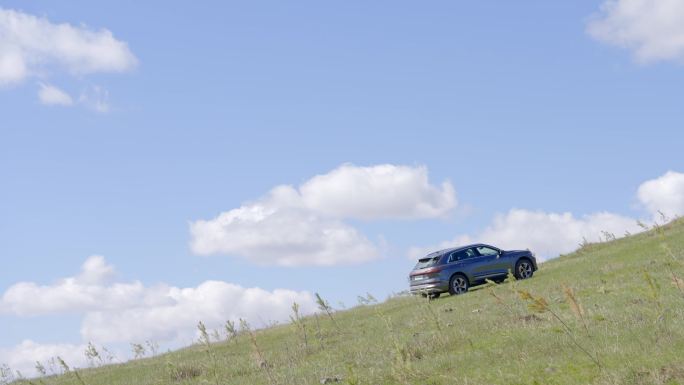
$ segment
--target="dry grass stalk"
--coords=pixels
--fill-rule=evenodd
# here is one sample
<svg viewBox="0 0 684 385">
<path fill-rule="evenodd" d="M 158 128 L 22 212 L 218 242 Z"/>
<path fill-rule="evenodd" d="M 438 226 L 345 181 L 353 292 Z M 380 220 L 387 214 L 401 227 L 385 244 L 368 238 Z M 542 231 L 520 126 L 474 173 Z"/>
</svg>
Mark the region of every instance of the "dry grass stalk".
<svg viewBox="0 0 684 385">
<path fill-rule="evenodd" d="M 60 357 L 56 357 L 59 364 L 63 369 L 65 373 L 73 373 L 74 377 L 77 379 L 78 383 L 82 385 L 87 385 L 81 377 L 77 370 L 73 369 L 74 370 L 70 369 L 66 362 Z"/>
<path fill-rule="evenodd" d="M 570 338 L 574 345 L 584 353 L 600 368 L 602 368 L 597 356 L 592 355 L 587 349 L 578 342 L 573 330 L 549 305 L 545 298 L 540 296 L 538 297 L 533 296 L 530 292 L 523 290 L 518 290 L 520 298 L 526 301 L 529 301 L 528 306 L 529 309 L 538 313 L 543 313 L 547 312 L 553 316 L 563 327 L 565 332 Z"/>
<path fill-rule="evenodd" d="M 504 306 L 511 316 L 515 316 L 515 313 L 511 306 L 497 293 L 495 289 L 497 285 L 494 281 L 487 279 L 487 286 L 486 286 L 488 294 L 493 297 L 498 305 Z"/>
<path fill-rule="evenodd" d="M 586 332 L 588 333 L 588 327 L 586 322 L 585 313 L 581 303 L 580 303 L 575 295 L 574 290 L 570 287 L 563 285 L 563 291 L 565 295 L 566 301 L 577 318 L 580 319 Z"/>
<path fill-rule="evenodd" d="M 225 323 L 224 327 L 226 334 L 226 338 L 234 341 L 234 343 L 237 343 L 238 331 L 235 325 L 235 322 L 229 320 Z"/>
<path fill-rule="evenodd" d="M 643 274 L 645 279 L 649 287 L 652 299 L 657 308 L 659 313 L 658 318 L 662 317 L 661 316 L 663 311 L 663 307 L 660 301 L 660 290 L 659 286 L 648 271 L 644 269 Z"/>
<path fill-rule="evenodd" d="M 200 342 L 205 348 L 206 353 L 212 362 L 212 371 L 215 385 L 219 385 L 220 382 L 218 372 L 218 364 L 217 359 L 212 349 L 211 342 L 210 338 L 205 325 L 201 320 L 197 327 L 200 333 Z"/>
<path fill-rule="evenodd" d="M 315 293 L 316 301 L 317 306 L 318 305 L 319 309 L 325 312 L 332 322 L 335 327 L 335 328 L 339 330 L 339 327 L 334 318 L 332 314 L 333 310 L 329 303 L 322 298 L 319 294 L 320 293 Z"/>
<path fill-rule="evenodd" d="M 411 379 L 416 377 L 416 373 L 411 364 L 411 355 L 408 348 L 401 343 L 397 335 L 391 320 L 390 317 L 385 314 L 378 308 L 376 308 L 376 312 L 379 318 L 383 321 L 391 340 L 394 352 L 394 359 L 392 362 L 392 371 L 393 375 L 398 382 L 408 385 L 412 383 Z"/>
<path fill-rule="evenodd" d="M 672 271 L 672 284 L 675 285 L 682 294 L 684 294 L 684 281 L 683 279 L 678 277 Z"/>
<path fill-rule="evenodd" d="M 259 368 L 263 369 L 267 376 L 270 383 L 273 385 L 277 384 L 277 382 L 271 371 L 270 365 L 265 359 L 263 354 L 258 345 L 255 332 L 251 330 L 249 325 L 246 320 L 240 318 L 240 328 L 244 331 L 249 335 L 252 346 L 254 350 L 254 356 L 257 364 Z"/>
<path fill-rule="evenodd" d="M 300 333 L 305 350 L 308 350 L 308 340 L 306 326 L 302 317 L 299 311 L 300 307 L 295 301 L 291 308 L 293 313 L 290 317 L 292 322 L 298 329 Z"/>
</svg>

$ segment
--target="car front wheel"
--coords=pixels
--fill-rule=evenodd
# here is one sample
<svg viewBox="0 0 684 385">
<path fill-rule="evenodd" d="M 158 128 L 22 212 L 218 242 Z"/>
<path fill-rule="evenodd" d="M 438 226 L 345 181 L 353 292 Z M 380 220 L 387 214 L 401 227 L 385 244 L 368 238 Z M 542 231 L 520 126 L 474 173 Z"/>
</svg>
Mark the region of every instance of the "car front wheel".
<svg viewBox="0 0 684 385">
<path fill-rule="evenodd" d="M 529 260 L 525 259 L 521 259 L 516 263 L 515 272 L 515 277 L 518 279 L 526 279 L 532 277 L 533 273 L 533 269 L 532 264 Z"/>
<path fill-rule="evenodd" d="M 469 285 L 468 281 L 466 277 L 460 274 L 456 274 L 451 278 L 449 288 L 449 293 L 452 295 L 458 295 L 466 293 L 468 291 Z"/>
</svg>

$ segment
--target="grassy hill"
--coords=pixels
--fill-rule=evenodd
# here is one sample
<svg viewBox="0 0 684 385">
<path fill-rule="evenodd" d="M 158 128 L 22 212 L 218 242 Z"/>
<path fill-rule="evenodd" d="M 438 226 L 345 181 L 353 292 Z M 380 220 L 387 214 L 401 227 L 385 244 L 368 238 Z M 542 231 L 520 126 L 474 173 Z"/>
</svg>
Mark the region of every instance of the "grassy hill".
<svg viewBox="0 0 684 385">
<path fill-rule="evenodd" d="M 175 352 L 118 365 L 105 366 L 31 381 L 35 384 L 75 384 L 100 385 L 123 384 L 308 384 L 331 383 L 356 384 L 684 384 L 684 221 L 680 220 L 647 232 L 608 242 L 585 245 L 575 253 L 544 263 L 532 279 L 478 288 L 463 296 L 442 298 L 429 302 L 420 298 L 399 296 L 378 304 L 365 305 L 332 314 L 333 319 L 324 314 L 304 318 L 301 322 L 252 332 L 243 332 L 233 341 L 197 345 Z"/>
</svg>

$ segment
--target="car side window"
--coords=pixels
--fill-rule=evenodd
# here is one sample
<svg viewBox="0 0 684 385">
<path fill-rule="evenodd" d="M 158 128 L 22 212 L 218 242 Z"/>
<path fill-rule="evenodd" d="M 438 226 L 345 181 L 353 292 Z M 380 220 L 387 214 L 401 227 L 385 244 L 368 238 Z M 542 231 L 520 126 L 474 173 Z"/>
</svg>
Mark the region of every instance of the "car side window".
<svg viewBox="0 0 684 385">
<path fill-rule="evenodd" d="M 476 247 L 477 251 L 478 251 L 479 255 L 483 256 L 487 256 L 498 255 L 499 253 L 498 251 L 492 248 L 484 246 L 483 246 Z"/>
<path fill-rule="evenodd" d="M 467 249 L 453 252 L 450 256 L 448 262 L 451 262 L 463 260 L 475 257 L 476 255 L 475 251 L 471 248 Z"/>
</svg>

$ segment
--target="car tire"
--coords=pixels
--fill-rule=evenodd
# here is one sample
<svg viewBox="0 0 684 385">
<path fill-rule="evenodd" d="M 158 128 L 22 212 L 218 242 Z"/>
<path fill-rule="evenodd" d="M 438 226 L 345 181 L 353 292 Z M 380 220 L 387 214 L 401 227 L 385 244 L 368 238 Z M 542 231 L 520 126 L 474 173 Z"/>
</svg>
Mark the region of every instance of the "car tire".
<svg viewBox="0 0 684 385">
<path fill-rule="evenodd" d="M 469 283 L 467 277 L 462 274 L 456 274 L 450 279 L 449 288 L 449 293 L 452 295 L 458 295 L 463 294 L 467 292 L 469 288 Z"/>
<path fill-rule="evenodd" d="M 519 280 L 531 278 L 533 275 L 534 271 L 532 263 L 529 259 L 523 258 L 516 263 L 514 275 L 515 275 L 515 278 Z"/>
</svg>

